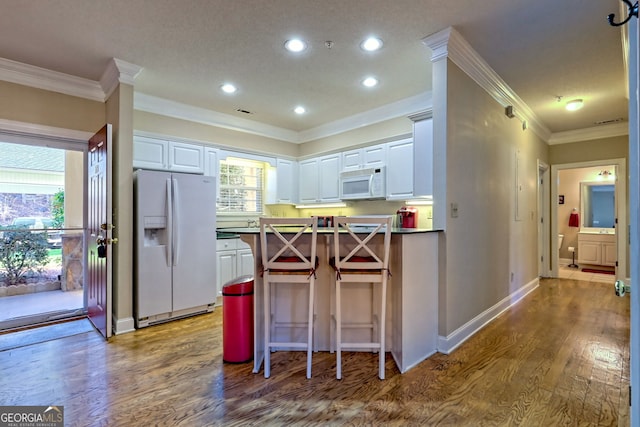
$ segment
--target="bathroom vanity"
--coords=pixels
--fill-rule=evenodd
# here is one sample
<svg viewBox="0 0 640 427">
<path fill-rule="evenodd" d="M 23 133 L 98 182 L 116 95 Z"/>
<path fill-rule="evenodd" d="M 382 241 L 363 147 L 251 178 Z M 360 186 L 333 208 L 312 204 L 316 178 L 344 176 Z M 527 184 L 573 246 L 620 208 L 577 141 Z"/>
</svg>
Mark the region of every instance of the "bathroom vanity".
<svg viewBox="0 0 640 427">
<path fill-rule="evenodd" d="M 616 237 L 615 233 L 591 232 L 580 231 L 578 234 L 578 264 L 584 264 L 610 266 L 615 266 L 617 259 Z"/>
</svg>

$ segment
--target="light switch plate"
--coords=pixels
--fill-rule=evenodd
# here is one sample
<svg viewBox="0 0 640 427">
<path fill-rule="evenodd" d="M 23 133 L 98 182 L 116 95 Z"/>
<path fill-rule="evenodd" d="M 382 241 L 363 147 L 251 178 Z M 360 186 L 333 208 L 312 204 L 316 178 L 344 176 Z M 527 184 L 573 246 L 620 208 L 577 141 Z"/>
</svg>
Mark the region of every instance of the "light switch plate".
<svg viewBox="0 0 640 427">
<path fill-rule="evenodd" d="M 451 218 L 457 218 L 458 216 L 458 204 L 456 203 L 451 203 Z"/>
</svg>

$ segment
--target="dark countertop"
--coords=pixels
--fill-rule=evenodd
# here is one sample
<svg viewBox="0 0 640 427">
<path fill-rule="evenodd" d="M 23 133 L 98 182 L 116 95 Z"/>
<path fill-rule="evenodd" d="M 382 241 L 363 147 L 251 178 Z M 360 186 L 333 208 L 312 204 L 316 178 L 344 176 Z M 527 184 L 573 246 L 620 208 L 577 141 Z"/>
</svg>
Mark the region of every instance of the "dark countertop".
<svg viewBox="0 0 640 427">
<path fill-rule="evenodd" d="M 226 230 L 228 229 L 217 229 L 216 232 L 216 236 L 217 240 L 226 239 L 232 239 L 239 238 L 239 234 L 235 232 L 230 232 Z"/>
<path fill-rule="evenodd" d="M 225 238 L 236 238 L 242 234 L 259 234 L 259 227 L 239 227 L 237 228 L 219 228 L 217 231 L 219 236 L 222 234 L 232 236 L 234 237 L 218 237 L 218 239 Z M 392 234 L 413 234 L 435 232 L 437 232 L 441 230 L 412 228 L 398 228 L 394 227 L 390 230 Z M 333 234 L 333 227 L 318 227 L 318 234 Z M 357 228 L 352 230 L 356 233 L 369 233 L 371 228 L 367 227 L 367 228 L 359 230 Z"/>
</svg>

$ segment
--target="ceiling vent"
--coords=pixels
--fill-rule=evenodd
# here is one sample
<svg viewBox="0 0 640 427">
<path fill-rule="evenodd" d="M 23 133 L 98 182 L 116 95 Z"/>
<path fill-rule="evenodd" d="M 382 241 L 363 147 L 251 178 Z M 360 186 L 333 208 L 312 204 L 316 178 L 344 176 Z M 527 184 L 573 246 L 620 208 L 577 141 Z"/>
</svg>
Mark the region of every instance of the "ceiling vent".
<svg viewBox="0 0 640 427">
<path fill-rule="evenodd" d="M 236 109 L 236 111 L 241 113 L 248 114 L 253 114 L 253 113 L 247 110 L 241 108 L 237 108 L 239 109 Z"/>
<path fill-rule="evenodd" d="M 602 125 L 616 123 L 621 122 L 625 119 L 621 118 L 617 118 L 615 119 L 611 119 L 607 120 L 599 121 L 594 122 L 595 125 Z"/>
</svg>

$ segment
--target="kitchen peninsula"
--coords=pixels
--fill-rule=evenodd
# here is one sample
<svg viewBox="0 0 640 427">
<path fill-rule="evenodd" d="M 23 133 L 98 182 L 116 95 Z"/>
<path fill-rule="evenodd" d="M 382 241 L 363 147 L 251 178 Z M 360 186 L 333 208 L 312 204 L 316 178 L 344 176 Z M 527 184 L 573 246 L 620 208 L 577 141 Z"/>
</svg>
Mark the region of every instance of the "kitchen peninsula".
<svg viewBox="0 0 640 427">
<path fill-rule="evenodd" d="M 393 228 L 391 237 L 389 289 L 387 295 L 387 347 L 401 372 L 405 372 L 436 352 L 438 332 L 438 293 L 439 273 L 438 250 L 441 233 L 436 230 Z M 317 253 L 319 264 L 316 285 L 316 314 L 314 328 L 314 346 L 316 351 L 329 351 L 332 324 L 330 313 L 331 295 L 333 291 L 334 271 L 328 264 L 333 238 L 333 228 L 318 228 Z M 264 342 L 263 335 L 264 325 L 263 286 L 260 272 L 262 268 L 259 228 L 231 228 L 223 231 L 238 234 L 251 248 L 254 255 L 254 298 L 254 373 L 258 373 L 264 359 Z M 285 319 L 296 315 L 290 300 L 278 303 L 275 315 Z M 343 297 L 344 307 L 349 307 L 349 313 L 367 310 L 366 303 L 362 298 L 348 299 Z M 297 291 L 291 288 L 286 294 Z"/>
</svg>

